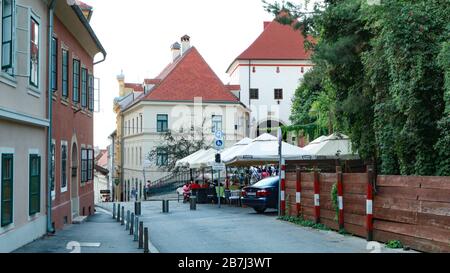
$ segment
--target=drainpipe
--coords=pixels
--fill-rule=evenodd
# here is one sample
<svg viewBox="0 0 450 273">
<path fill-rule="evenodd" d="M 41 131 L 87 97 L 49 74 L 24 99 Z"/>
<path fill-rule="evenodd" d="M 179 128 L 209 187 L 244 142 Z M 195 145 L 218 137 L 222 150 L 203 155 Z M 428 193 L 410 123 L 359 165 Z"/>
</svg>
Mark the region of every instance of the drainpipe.
<svg viewBox="0 0 450 273">
<path fill-rule="evenodd" d="M 121 168 L 120 179 L 120 193 L 122 197 L 123 195 L 123 199 L 120 199 L 120 195 L 119 197 L 120 201 L 126 202 L 126 199 L 124 193 L 124 148 L 124 136 L 125 132 L 124 123 L 124 116 L 122 112 L 120 113 L 121 117 L 121 125 L 120 123 L 121 129 L 120 149 L 121 157 L 121 165 L 120 170 Z"/>
<path fill-rule="evenodd" d="M 52 196 L 51 191 L 52 177 L 52 165 L 51 158 L 52 148 L 51 150 L 52 142 L 52 131 L 53 115 L 52 106 L 53 96 L 53 92 L 51 84 L 51 75 L 52 53 L 51 55 L 52 47 L 52 41 L 54 25 L 54 9 L 56 4 L 56 0 L 51 0 L 49 7 L 49 11 L 48 15 L 49 17 L 48 40 L 48 64 L 47 62 L 48 70 L 48 113 L 49 123 L 47 141 L 47 179 L 47 233 L 54 233 L 55 231 L 52 224 Z"/>
</svg>

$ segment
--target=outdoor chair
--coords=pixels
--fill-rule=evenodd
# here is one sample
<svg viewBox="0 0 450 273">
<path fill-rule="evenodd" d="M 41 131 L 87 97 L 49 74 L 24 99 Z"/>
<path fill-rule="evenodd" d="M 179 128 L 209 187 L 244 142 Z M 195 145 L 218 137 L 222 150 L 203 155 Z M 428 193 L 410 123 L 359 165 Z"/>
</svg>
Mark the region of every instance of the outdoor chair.
<svg viewBox="0 0 450 273">
<path fill-rule="evenodd" d="M 176 191 L 178 200 L 178 204 L 180 200 L 180 195 L 184 200 L 184 195 L 183 197 L 184 192 L 182 187 L 178 188 Z"/>
<path fill-rule="evenodd" d="M 229 201 L 231 205 L 233 201 L 236 201 L 236 205 L 240 206 L 240 190 L 232 190 L 231 192 L 230 190 L 230 194 Z"/>
</svg>

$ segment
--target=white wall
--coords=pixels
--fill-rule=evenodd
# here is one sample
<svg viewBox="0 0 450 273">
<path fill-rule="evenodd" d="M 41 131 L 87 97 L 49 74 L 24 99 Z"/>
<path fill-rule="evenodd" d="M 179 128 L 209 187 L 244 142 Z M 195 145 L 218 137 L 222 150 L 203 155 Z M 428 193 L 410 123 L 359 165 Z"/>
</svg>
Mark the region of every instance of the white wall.
<svg viewBox="0 0 450 273">
<path fill-rule="evenodd" d="M 289 118 L 291 114 L 292 102 L 295 92 L 303 78 L 304 73 L 313 67 L 311 61 L 251 61 L 251 67 L 248 61 L 237 61 L 230 70 L 230 84 L 237 84 L 241 86 L 240 98 L 243 103 L 252 110 L 250 121 L 252 126 L 251 137 L 255 137 L 257 125 L 269 119 L 281 121 L 285 125 L 291 125 Z M 249 104 L 249 83 L 251 88 L 259 89 L 259 100 L 252 100 Z M 283 100 L 280 100 L 280 105 L 274 98 L 274 89 L 283 89 Z M 272 118 L 267 117 L 269 111 L 274 112 Z M 280 72 L 276 73 L 279 66 Z M 300 72 L 303 66 L 303 73 Z M 255 72 L 252 71 L 255 66 Z"/>
<path fill-rule="evenodd" d="M 222 115 L 222 124 L 225 135 L 225 146 L 229 147 L 245 137 L 247 122 L 245 116 L 246 110 L 241 104 L 211 104 L 203 103 L 201 106 L 192 104 L 180 103 L 142 102 L 136 106 L 128 110 L 124 114 L 124 121 L 125 127 L 129 124 L 133 124 L 132 120 L 134 119 L 135 131 L 131 130 L 131 134 L 128 133 L 128 129 L 124 128 L 124 145 L 123 149 L 124 165 L 124 181 L 135 179 L 145 181 L 150 179 L 152 182 L 170 174 L 165 171 L 156 167 L 146 168 L 146 176 L 144 180 L 143 167 L 143 163 L 147 155 L 156 147 L 161 144 L 162 138 L 162 134 L 157 132 L 157 114 L 168 114 L 168 128 L 176 132 L 180 132 L 180 128 L 184 129 L 183 134 L 191 127 L 191 124 L 196 124 L 196 127 L 201 127 L 203 118 L 207 118 L 203 128 L 205 135 L 209 137 L 209 141 L 212 143 L 214 137 L 211 128 L 211 115 Z M 143 120 L 142 133 L 141 131 L 140 116 L 142 115 Z M 139 128 L 137 131 L 136 121 L 138 117 Z M 195 117 L 192 117 L 193 113 L 197 113 Z M 239 127 L 235 130 L 236 123 Z"/>
</svg>

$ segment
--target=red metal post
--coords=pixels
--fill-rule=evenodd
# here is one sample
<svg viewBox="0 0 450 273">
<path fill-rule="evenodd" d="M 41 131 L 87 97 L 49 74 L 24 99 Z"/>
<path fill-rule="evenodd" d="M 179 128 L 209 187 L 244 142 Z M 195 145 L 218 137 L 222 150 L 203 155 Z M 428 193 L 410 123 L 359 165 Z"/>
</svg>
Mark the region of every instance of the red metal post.
<svg viewBox="0 0 450 273">
<path fill-rule="evenodd" d="M 301 177 L 301 170 L 299 169 L 297 169 L 296 174 L 297 177 L 296 182 L 296 199 L 297 215 L 298 217 L 301 213 Z"/>
<path fill-rule="evenodd" d="M 285 215 L 286 205 L 285 196 L 286 178 L 285 180 L 286 176 L 285 174 L 286 170 L 285 160 L 283 158 L 280 170 L 281 172 L 281 215 L 283 216 Z"/>
<path fill-rule="evenodd" d="M 367 235 L 367 241 L 372 241 L 373 239 L 373 179 L 374 177 L 373 168 L 372 164 L 367 167 L 367 175 L 368 179 L 367 188 L 367 198 L 366 209 L 367 217 L 366 221 Z"/>
<path fill-rule="evenodd" d="M 314 199 L 315 215 L 315 219 L 316 223 L 319 223 L 320 221 L 320 189 L 319 178 L 319 174 L 316 168 L 315 167 L 314 174 Z"/>
<path fill-rule="evenodd" d="M 343 198 L 343 180 L 342 168 L 339 166 L 337 166 L 336 169 L 337 180 L 338 200 L 338 207 L 339 211 L 338 216 L 339 225 L 339 229 L 344 229 L 344 217 Z"/>
</svg>

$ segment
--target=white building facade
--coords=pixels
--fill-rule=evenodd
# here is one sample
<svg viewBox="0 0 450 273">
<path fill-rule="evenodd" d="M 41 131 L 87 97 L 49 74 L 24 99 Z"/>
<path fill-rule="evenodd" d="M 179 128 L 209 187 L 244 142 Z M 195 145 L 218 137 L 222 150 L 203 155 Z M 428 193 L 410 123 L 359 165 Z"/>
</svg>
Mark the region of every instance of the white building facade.
<svg viewBox="0 0 450 273">
<path fill-rule="evenodd" d="M 291 125 L 290 118 L 294 95 L 305 73 L 313 67 L 310 57 L 310 53 L 304 49 L 305 40 L 299 31 L 295 31 L 289 26 L 284 26 L 275 21 L 264 23 L 264 31 L 246 50 L 233 61 L 227 71 L 230 77 L 230 85 L 239 85 L 241 90 L 233 92 L 251 111 L 249 134 L 252 139 L 266 132 L 276 135 L 279 125 Z M 296 145 L 299 139 L 294 135 L 286 136 L 286 141 Z"/>
<path fill-rule="evenodd" d="M 219 130 L 224 132 L 225 147 L 231 146 L 247 136 L 250 113 L 248 108 L 230 91 L 237 87 L 230 87 L 223 84 L 201 56 L 195 47 L 190 47 L 189 38 L 185 35 L 182 39 L 183 50 L 178 43 L 172 45 L 173 61 L 156 79 L 147 79 L 140 87 L 133 84 L 125 84 L 125 86 L 134 90 L 117 102 L 122 105 L 122 127 L 123 189 L 123 200 L 131 200 L 130 192 L 135 188 L 138 199 L 143 198 L 143 188 L 148 180 L 153 183 L 159 179 L 172 174 L 166 170 L 167 152 L 163 149 L 159 150 L 153 163 L 145 164 L 149 154 L 163 144 L 163 137 L 169 129 L 173 135 L 186 134 L 204 134 L 207 144 L 213 145 L 214 133 Z M 123 79 L 123 74 L 117 78 L 120 84 Z"/>
</svg>

